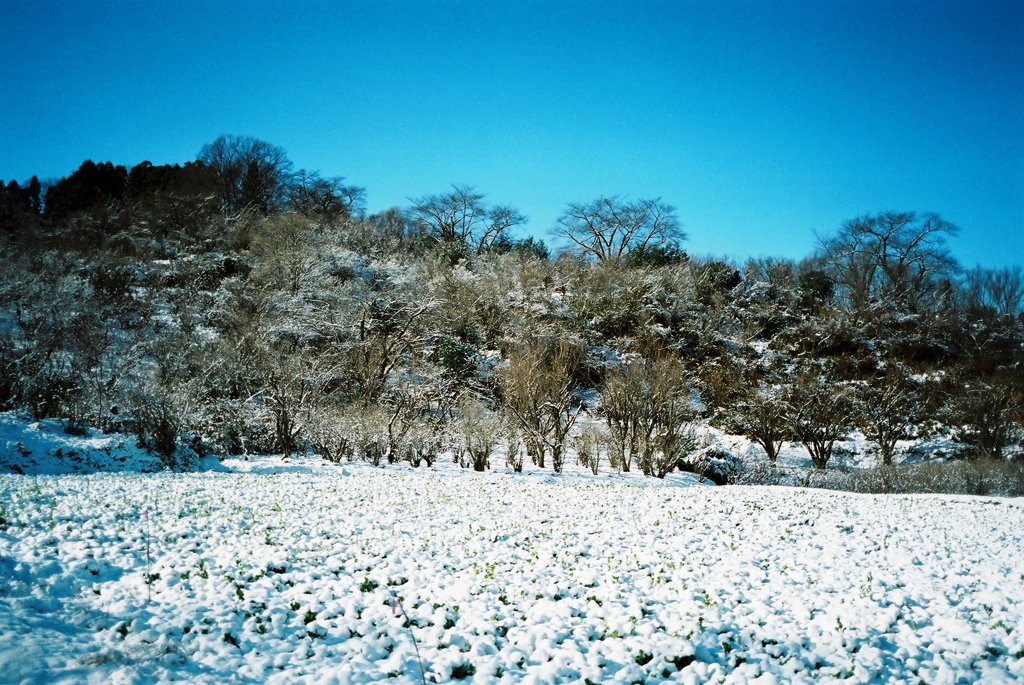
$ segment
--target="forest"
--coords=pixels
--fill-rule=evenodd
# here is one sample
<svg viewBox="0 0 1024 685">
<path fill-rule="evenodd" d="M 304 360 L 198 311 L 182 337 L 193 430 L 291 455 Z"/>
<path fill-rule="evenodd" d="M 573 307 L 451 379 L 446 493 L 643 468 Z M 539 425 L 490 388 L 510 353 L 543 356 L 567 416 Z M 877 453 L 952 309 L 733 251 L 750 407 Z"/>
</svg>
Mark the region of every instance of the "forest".
<svg viewBox="0 0 1024 685">
<path fill-rule="evenodd" d="M 318 454 L 325 460 L 430 466 L 443 456 L 480 472 L 499 465 L 520 472 L 526 463 L 560 473 L 569 458 L 591 471 L 637 471 L 656 478 L 684 468 L 721 483 L 793 483 L 793 475 L 775 465 L 783 443 L 801 444 L 812 466 L 796 480 L 806 485 L 830 470 L 847 437 L 858 433 L 877 467 L 816 482 L 854 489 L 1024 493 L 1024 269 L 962 267 L 946 244 L 957 228 L 934 213 L 886 209 L 852 218 L 819 239 L 816 251 L 800 260 L 756 256 L 741 262 L 688 254 L 678 210 L 660 198 L 619 195 L 569 202 L 549 236 L 522 237 L 527 217 L 468 185 L 453 185 L 378 214 L 365 211 L 365 189 L 314 171 L 295 169 L 283 148 L 255 138 L 222 135 L 185 164 L 86 162 L 66 177 L 50 182 L 10 180 L 0 187 L 0 410 L 67 420 L 68 431 L 121 431 L 132 435 L 173 469 L 186 469 L 201 455 Z M 706 440 L 708 427 L 760 445 L 761 460 L 743 460 Z"/>
</svg>

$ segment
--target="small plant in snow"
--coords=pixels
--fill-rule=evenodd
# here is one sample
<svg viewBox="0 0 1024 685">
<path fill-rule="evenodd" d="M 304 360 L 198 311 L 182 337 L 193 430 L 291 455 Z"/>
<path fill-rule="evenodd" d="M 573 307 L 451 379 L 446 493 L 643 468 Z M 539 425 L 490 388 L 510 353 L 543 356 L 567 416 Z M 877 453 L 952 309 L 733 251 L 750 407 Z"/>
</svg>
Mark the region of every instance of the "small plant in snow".
<svg viewBox="0 0 1024 685">
<path fill-rule="evenodd" d="M 409 617 L 402 603 L 402 598 L 396 593 L 392 591 L 391 598 L 391 607 L 393 615 L 400 611 L 405 621 L 405 626 L 408 631 L 414 647 L 419 667 L 422 685 L 426 685 L 425 673 L 422 660 L 420 656 L 418 644 L 414 634 L 412 630 L 413 622 Z"/>
<path fill-rule="evenodd" d="M 474 665 L 470 663 L 462 663 L 452 666 L 451 677 L 454 680 L 461 680 L 472 677 L 476 673 L 476 669 Z"/>
</svg>

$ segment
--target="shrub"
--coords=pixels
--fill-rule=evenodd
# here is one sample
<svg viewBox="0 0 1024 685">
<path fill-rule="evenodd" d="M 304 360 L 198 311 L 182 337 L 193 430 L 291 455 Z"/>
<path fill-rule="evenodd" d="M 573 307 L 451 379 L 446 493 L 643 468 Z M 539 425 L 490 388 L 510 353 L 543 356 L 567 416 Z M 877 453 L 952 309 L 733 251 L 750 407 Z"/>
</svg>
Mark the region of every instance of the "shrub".
<svg viewBox="0 0 1024 685">
<path fill-rule="evenodd" d="M 515 473 L 522 472 L 524 464 L 525 451 L 524 446 L 515 422 L 506 418 L 506 466 L 512 468 Z"/>
<path fill-rule="evenodd" d="M 717 485 L 733 484 L 741 481 L 744 473 L 743 463 L 739 458 L 726 450 L 715 448 L 706 448 L 691 453 L 680 461 L 680 467 L 713 482 Z M 695 441 L 691 444 L 695 445 Z"/>
<path fill-rule="evenodd" d="M 566 440 L 582 408 L 575 394 L 574 372 L 582 362 L 583 350 L 578 343 L 566 337 L 539 338 L 511 353 L 506 366 L 499 373 L 498 378 L 504 413 L 515 421 L 525 441 L 528 454 L 533 457 L 537 466 L 544 469 L 546 453 L 551 455 L 551 466 L 556 473 L 562 470 Z"/>
<path fill-rule="evenodd" d="M 785 388 L 762 385 L 748 390 L 745 398 L 736 405 L 729 428 L 738 431 L 762 447 L 771 463 L 775 463 L 779 451 L 784 441 L 792 439 L 793 408 L 787 400 Z"/>
<path fill-rule="evenodd" d="M 459 427 L 463 436 L 464 444 L 474 470 L 480 472 L 485 471 L 490 465 L 490 457 L 500 437 L 501 423 L 482 403 L 474 399 L 465 399 L 460 406 Z"/>
<path fill-rule="evenodd" d="M 190 408 L 188 399 L 180 394 L 165 387 L 154 385 L 144 390 L 138 389 L 129 397 L 129 407 L 134 418 L 132 423 L 139 445 L 156 453 L 166 468 L 177 470 L 184 470 L 190 467 L 194 453 L 188 449 L 179 449 L 179 436 L 183 432 Z"/>
<path fill-rule="evenodd" d="M 599 468 L 602 452 L 608 453 L 609 436 L 607 431 L 595 426 L 588 426 L 577 435 L 574 441 L 574 446 L 576 450 L 578 464 L 588 469 L 596 476 L 599 472 Z"/>
<path fill-rule="evenodd" d="M 981 384 L 963 389 L 954 403 L 954 413 L 962 427 L 956 434 L 957 439 L 968 445 L 967 456 L 971 458 L 987 458 L 998 461 L 1003 457 L 1004 450 L 1018 438 L 1021 432 L 1021 424 L 1024 419 L 1024 409 L 1019 398 L 1008 384 Z"/>
<path fill-rule="evenodd" d="M 609 438 L 609 457 L 616 467 L 628 472 L 634 459 L 644 475 L 653 475 L 663 479 L 694 446 L 686 424 L 694 415 L 689 382 L 682 362 L 674 356 L 666 355 L 650 361 L 638 360 L 610 374 L 602 391 L 600 410 L 607 422 Z"/>
</svg>

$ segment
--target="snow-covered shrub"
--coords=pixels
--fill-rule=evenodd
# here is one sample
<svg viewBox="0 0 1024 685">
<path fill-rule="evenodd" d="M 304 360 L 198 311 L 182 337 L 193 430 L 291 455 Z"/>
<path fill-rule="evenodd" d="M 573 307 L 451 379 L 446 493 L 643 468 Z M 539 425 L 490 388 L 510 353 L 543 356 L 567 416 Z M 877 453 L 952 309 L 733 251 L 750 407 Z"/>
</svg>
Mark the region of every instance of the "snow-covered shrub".
<svg viewBox="0 0 1024 685">
<path fill-rule="evenodd" d="M 627 344 L 630 339 L 644 336 L 656 318 L 655 301 L 657 283 L 648 269 L 624 268 L 616 262 L 601 262 L 581 272 L 567 301 L 576 317 L 586 322 L 590 331 L 606 339 L 620 339 Z"/>
<path fill-rule="evenodd" d="M 858 425 L 865 435 L 877 445 L 879 454 L 884 465 L 891 465 L 897 442 L 911 437 L 920 418 L 920 405 L 915 390 L 906 373 L 894 367 L 885 377 L 858 388 L 860 396 L 860 410 L 857 415 Z"/>
<path fill-rule="evenodd" d="M 810 484 L 817 487 L 839 490 L 869 493 L 937 493 L 1018 497 L 1024 495 L 1024 464 L 1015 462 L 975 461 L 960 461 L 880 466 L 869 469 L 852 469 L 846 472 L 828 471 L 820 474 Z"/>
<path fill-rule="evenodd" d="M 440 420 L 430 417 L 420 417 L 420 419 L 410 423 L 403 434 L 404 454 L 406 460 L 410 462 L 412 466 L 417 467 L 424 463 L 428 467 L 432 466 L 444 444 L 444 431 Z"/>
<path fill-rule="evenodd" d="M 732 414 L 726 418 L 726 427 L 747 437 L 762 447 L 771 463 L 775 463 L 783 442 L 792 439 L 792 407 L 787 400 L 785 387 L 779 386 L 762 385 L 747 388 L 741 401 L 735 404 Z"/>
<path fill-rule="evenodd" d="M 602 455 L 608 456 L 609 435 L 607 431 L 596 426 L 587 426 L 575 437 L 574 444 L 577 455 L 578 464 L 590 470 L 594 475 L 598 475 Z"/>
<path fill-rule="evenodd" d="M 472 466 L 475 471 L 484 471 L 490 467 L 490 457 L 501 436 L 501 421 L 496 417 L 479 401 L 468 397 L 460 405 L 458 428 L 461 433 Z"/>
<path fill-rule="evenodd" d="M 323 406 L 314 409 L 306 425 L 306 430 L 309 436 L 312 447 L 322 458 L 333 462 L 352 461 L 356 455 L 353 437 L 344 409 L 334 406 Z"/>
<path fill-rule="evenodd" d="M 388 425 L 389 415 L 379 407 L 355 405 L 347 408 L 337 421 L 336 435 L 339 442 L 343 434 L 350 435 L 351 447 L 345 446 L 344 450 L 351 450 L 357 457 L 375 466 L 380 466 L 389 455 Z"/>
<path fill-rule="evenodd" d="M 719 485 L 738 483 L 744 471 L 744 464 L 739 457 L 724 449 L 709 447 L 692 452 L 679 461 L 680 468 L 697 474 Z"/>
<path fill-rule="evenodd" d="M 514 472 L 518 473 L 523 471 L 524 462 L 526 454 L 523 442 L 516 422 L 512 419 L 506 417 L 505 421 L 506 449 L 506 466 L 512 468 Z"/>
<path fill-rule="evenodd" d="M 557 335 L 536 339 L 509 354 L 507 365 L 499 371 L 498 378 L 504 413 L 515 421 L 526 445 L 527 452 L 539 467 L 544 468 L 546 455 L 551 455 L 551 466 L 555 472 L 561 472 L 567 438 L 581 410 L 575 391 L 574 375 L 582 360 L 583 351 L 577 342 L 566 336 Z"/>
<path fill-rule="evenodd" d="M 771 462 L 760 461 L 739 470 L 733 483 L 743 485 L 780 485 L 787 484 L 786 473 Z"/>
<path fill-rule="evenodd" d="M 710 414 L 714 416 L 717 412 L 728 411 L 743 397 L 744 389 L 743 373 L 739 360 L 729 357 L 725 357 L 702 365 L 698 370 L 699 385 L 701 396 L 705 401 Z"/>
<path fill-rule="evenodd" d="M 270 429 L 271 421 L 268 410 L 262 404 L 247 402 L 242 399 L 214 398 L 205 400 L 196 412 L 197 425 L 194 429 L 201 436 L 208 451 L 221 455 L 238 455 L 270 452 L 274 450 L 275 438 Z"/>
<path fill-rule="evenodd" d="M 186 427 L 191 409 L 189 398 L 174 390 L 158 385 L 152 385 L 144 389 L 138 389 L 129 396 L 129 407 L 132 418 L 131 423 L 139 445 L 155 453 L 166 467 L 173 470 L 187 470 L 196 454 L 188 447 L 181 446 L 179 440 Z"/>
<path fill-rule="evenodd" d="M 647 451 L 640 462 L 640 467 L 644 475 L 663 478 L 671 472 L 682 465 L 697 446 L 697 442 L 690 426 L 681 416 L 675 420 L 659 425 L 652 440 L 653 449 Z"/>
</svg>

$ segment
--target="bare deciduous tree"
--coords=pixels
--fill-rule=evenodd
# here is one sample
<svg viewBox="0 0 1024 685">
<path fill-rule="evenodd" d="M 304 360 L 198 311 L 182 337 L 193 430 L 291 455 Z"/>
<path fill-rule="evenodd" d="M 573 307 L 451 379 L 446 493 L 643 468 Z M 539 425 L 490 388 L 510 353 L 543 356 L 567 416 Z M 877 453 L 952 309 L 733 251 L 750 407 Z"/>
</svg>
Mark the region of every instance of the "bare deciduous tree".
<svg viewBox="0 0 1024 685">
<path fill-rule="evenodd" d="M 771 463 L 775 463 L 783 442 L 792 439 L 793 409 L 787 398 L 785 389 L 778 386 L 759 385 L 748 390 L 743 400 L 737 404 L 734 419 L 736 429 L 762 447 Z"/>
<path fill-rule="evenodd" d="M 1024 310 L 1024 267 L 1016 266 L 999 269 L 987 269 L 980 267 L 967 271 L 964 275 L 964 294 L 968 308 L 977 311 L 990 311 L 998 316 L 1013 316 Z"/>
<path fill-rule="evenodd" d="M 610 376 L 604 386 L 601 398 L 601 412 L 608 423 L 612 458 L 623 471 L 629 471 L 634 459 L 644 475 L 653 475 L 662 478 L 675 467 L 692 445 L 687 429 L 694 412 L 690 396 L 690 386 L 683 363 L 676 357 L 666 355 L 651 361 L 636 361 Z"/>
<path fill-rule="evenodd" d="M 363 303 L 348 349 L 348 361 L 346 366 L 350 380 L 350 396 L 365 402 L 374 402 L 384 389 L 388 377 L 403 360 L 403 356 L 423 342 L 415 327 L 420 318 L 435 305 L 432 301 L 413 301 L 397 294 L 372 298 Z"/>
<path fill-rule="evenodd" d="M 853 308 L 863 312 L 876 303 L 891 308 L 893 303 L 914 310 L 934 303 L 942 293 L 944 284 L 957 271 L 957 264 L 945 247 L 945 237 L 957 234 L 957 227 L 932 213 L 921 215 L 911 212 L 886 212 L 876 215 L 867 215 L 847 222 L 835 236 L 820 240 L 820 250 Z"/>
<path fill-rule="evenodd" d="M 608 457 L 609 435 L 607 431 L 597 426 L 588 426 L 578 434 L 574 441 L 578 464 L 589 469 L 593 475 L 598 475 L 602 456 Z"/>
<path fill-rule="evenodd" d="M 216 173 L 219 203 L 222 211 L 233 213 L 248 209 L 265 214 L 286 205 L 291 180 L 292 164 L 283 148 L 252 137 L 245 136 L 223 135 L 201 149 L 197 158 Z"/>
<path fill-rule="evenodd" d="M 340 220 L 361 215 L 363 205 L 365 198 L 365 188 L 344 184 L 344 177 L 323 177 L 319 173 L 302 170 L 298 172 L 290 190 L 290 203 L 293 209 L 308 217 L 316 217 L 329 224 L 333 224 Z"/>
<path fill-rule="evenodd" d="M 499 372 L 499 382 L 505 411 L 521 430 L 528 454 L 532 456 L 536 465 L 544 468 L 546 454 L 550 456 L 553 470 L 559 473 L 562 469 L 567 436 L 582 409 L 574 394 L 573 370 L 579 362 L 581 351 L 578 345 L 565 338 L 547 339 L 540 338 L 510 353 L 507 366 Z"/>
<path fill-rule="evenodd" d="M 673 207 L 664 203 L 660 199 L 641 199 L 631 202 L 615 196 L 599 198 L 587 204 L 571 203 L 558 220 L 557 236 L 568 239 L 583 256 L 604 260 L 619 261 L 632 252 L 675 245 L 685 239 L 685 233 L 681 230 Z"/>
<path fill-rule="evenodd" d="M 823 372 L 815 370 L 804 372 L 792 388 L 793 428 L 796 436 L 806 448 L 815 469 L 824 470 L 832 457 L 835 443 L 845 437 L 855 421 L 855 406 L 849 390 Z"/>
<path fill-rule="evenodd" d="M 488 411 L 486 407 L 478 400 L 466 397 L 460 405 L 459 427 L 474 470 L 480 472 L 484 471 L 490 467 L 490 458 L 501 436 L 501 421 Z"/>
<path fill-rule="evenodd" d="M 897 441 L 912 437 L 918 417 L 919 409 L 911 383 L 904 373 L 894 369 L 883 378 L 863 387 L 861 394 L 861 410 L 857 416 L 859 426 L 866 436 L 877 444 L 883 465 L 891 466 Z"/>
<path fill-rule="evenodd" d="M 1020 390 L 1005 382 L 980 382 L 962 389 L 961 393 L 955 400 L 955 411 L 961 427 L 956 434 L 957 438 L 969 446 L 970 456 L 1001 460 L 1005 450 L 1020 434 L 1024 425 L 1024 406 Z"/>
<path fill-rule="evenodd" d="M 655 426 L 651 397 L 653 391 L 650 385 L 651 379 L 645 364 L 637 362 L 611 374 L 607 379 L 602 390 L 600 410 L 608 425 L 610 436 L 610 450 L 616 466 L 625 472 L 629 472 L 634 461 L 638 461 L 652 438 Z"/>
<path fill-rule="evenodd" d="M 508 230 L 526 222 L 526 218 L 514 208 L 507 206 L 488 207 L 484 202 L 484 195 L 475 191 L 472 186 L 454 184 L 448 193 L 429 195 L 414 199 L 410 214 L 421 233 L 441 243 L 464 243 L 480 254 L 500 242 Z"/>
</svg>

